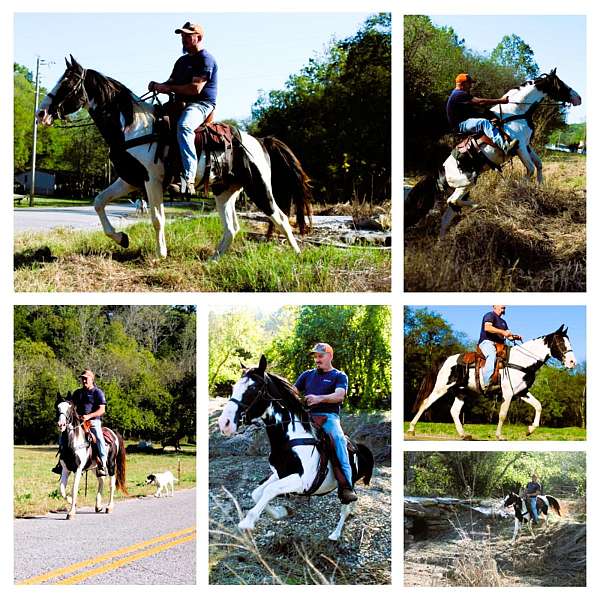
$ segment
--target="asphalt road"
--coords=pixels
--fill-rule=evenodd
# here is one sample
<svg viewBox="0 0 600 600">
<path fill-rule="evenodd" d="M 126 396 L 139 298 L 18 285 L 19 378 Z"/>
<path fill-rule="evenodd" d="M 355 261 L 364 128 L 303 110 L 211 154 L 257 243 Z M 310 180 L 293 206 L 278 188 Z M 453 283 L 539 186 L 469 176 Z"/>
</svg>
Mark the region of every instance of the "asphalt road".
<svg viewBox="0 0 600 600">
<path fill-rule="evenodd" d="M 67 521 L 65 513 L 52 513 L 39 517 L 14 520 L 15 583 L 20 584 L 183 584 L 194 585 L 196 580 L 196 520 L 195 516 L 196 496 L 195 489 L 176 491 L 174 497 L 158 498 L 151 496 L 116 502 L 113 514 L 96 514 L 92 506 L 79 509 L 75 519 Z"/>
<path fill-rule="evenodd" d="M 65 228 L 69 227 L 80 230 L 102 230 L 101 223 L 93 206 L 77 206 L 79 207 L 30 208 L 14 208 L 14 230 L 16 234 L 27 231 L 49 231 L 54 228 L 59 227 Z M 120 230 L 124 227 L 134 224 L 140 217 L 135 216 L 135 206 L 122 204 L 107 206 L 106 212 L 114 227 Z"/>
</svg>

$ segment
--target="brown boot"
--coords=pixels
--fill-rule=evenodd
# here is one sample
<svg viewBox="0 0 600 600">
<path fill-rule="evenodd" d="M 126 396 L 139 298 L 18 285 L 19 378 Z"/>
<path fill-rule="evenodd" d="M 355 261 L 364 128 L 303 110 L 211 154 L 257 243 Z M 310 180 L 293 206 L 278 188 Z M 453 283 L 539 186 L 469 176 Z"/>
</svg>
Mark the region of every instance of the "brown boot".
<svg viewBox="0 0 600 600">
<path fill-rule="evenodd" d="M 350 487 L 344 487 L 339 489 L 338 495 L 340 500 L 342 504 L 348 504 L 357 501 L 358 497 Z"/>
</svg>

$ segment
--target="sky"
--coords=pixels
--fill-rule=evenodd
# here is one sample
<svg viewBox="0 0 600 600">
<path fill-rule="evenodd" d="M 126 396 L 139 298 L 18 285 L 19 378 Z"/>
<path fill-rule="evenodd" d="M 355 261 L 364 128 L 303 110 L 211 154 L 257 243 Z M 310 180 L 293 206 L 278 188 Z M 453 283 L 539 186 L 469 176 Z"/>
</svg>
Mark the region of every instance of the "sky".
<svg viewBox="0 0 600 600">
<path fill-rule="evenodd" d="M 582 106 L 570 108 L 567 120 L 570 124 L 586 121 L 586 16 L 573 16 L 563 15 L 543 16 L 539 15 L 499 16 L 495 15 L 477 16 L 452 15 L 454 16 L 431 16 L 432 22 L 437 26 L 452 26 L 459 38 L 465 39 L 465 46 L 479 53 L 490 54 L 505 35 L 517 34 L 533 49 L 535 59 L 542 73 L 556 68 L 559 77 L 582 96 Z"/>
<path fill-rule="evenodd" d="M 217 13 L 141 13 L 15 13 L 14 61 L 27 67 L 35 74 L 36 56 L 54 64 L 41 67 L 42 85 L 50 90 L 65 70 L 64 58 L 72 54 L 83 67 L 94 69 L 119 81 L 139 95 L 146 92 L 150 80 L 162 82 L 168 79 L 175 61 L 181 54 L 181 36 L 173 33 L 187 21 L 203 24 L 205 31 L 205 47 L 216 59 L 219 70 L 219 86 L 217 104 L 217 119 L 250 117 L 251 108 L 262 90 L 282 89 L 289 76 L 297 72 L 317 55 L 321 55 L 332 39 L 344 39 L 356 33 L 370 13 Z"/>
<path fill-rule="evenodd" d="M 504 318 L 511 331 L 523 337 L 525 341 L 553 332 L 563 324 L 568 328 L 568 333 L 578 364 L 586 359 L 586 323 L 584 306 L 568 306 L 506 305 L 506 312 Z M 424 308 L 441 315 L 452 327 L 456 331 L 460 331 L 467 335 L 469 339 L 477 341 L 479 337 L 483 315 L 492 310 L 491 306 L 474 305 L 446 306 L 431 305 L 429 306 L 411 306 L 410 309 Z"/>
</svg>

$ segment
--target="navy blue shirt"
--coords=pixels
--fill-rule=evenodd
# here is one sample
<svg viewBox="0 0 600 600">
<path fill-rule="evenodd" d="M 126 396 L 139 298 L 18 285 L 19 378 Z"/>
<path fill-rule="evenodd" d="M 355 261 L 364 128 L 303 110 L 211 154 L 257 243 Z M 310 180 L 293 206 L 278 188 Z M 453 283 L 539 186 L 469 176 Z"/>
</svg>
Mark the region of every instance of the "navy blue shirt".
<svg viewBox="0 0 600 600">
<path fill-rule="evenodd" d="M 528 495 L 537 493 L 541 493 L 542 489 L 540 484 L 532 481 L 527 484 L 526 491 Z"/>
<path fill-rule="evenodd" d="M 96 411 L 100 405 L 106 405 L 106 400 L 103 391 L 95 385 L 90 391 L 85 388 L 77 389 L 74 393 L 73 399 L 78 413 L 81 416 L 89 414 Z"/>
<path fill-rule="evenodd" d="M 214 57 L 207 51 L 203 49 L 194 55 L 186 54 L 180 57 L 176 62 L 171 73 L 170 80 L 177 85 L 183 85 L 191 83 L 194 77 L 201 77 L 207 80 L 199 95 L 186 95 L 176 94 L 176 98 L 188 102 L 195 102 L 206 101 L 216 105 L 217 91 L 217 73 L 218 69 Z"/>
<path fill-rule="evenodd" d="M 348 379 L 345 373 L 334 368 L 326 372 L 315 369 L 305 371 L 297 379 L 295 386 L 303 395 L 326 395 L 334 393 L 336 389 L 341 388 L 347 391 L 348 387 Z M 341 402 L 336 404 L 328 403 L 319 403 L 308 408 L 311 413 L 340 413 Z"/>
<path fill-rule="evenodd" d="M 469 118 L 479 116 L 475 107 L 469 102 L 472 100 L 473 96 L 464 90 L 454 89 L 448 99 L 446 107 L 447 118 L 453 130 L 457 129 L 459 123 Z"/>
<path fill-rule="evenodd" d="M 504 330 L 509 330 L 508 326 L 505 320 L 504 320 L 493 311 L 485 314 L 482 321 L 479 342 L 480 343 L 485 340 L 488 340 L 499 343 L 504 343 L 505 339 L 502 335 L 485 331 L 485 323 L 487 322 L 491 323 L 493 327 Z"/>
</svg>

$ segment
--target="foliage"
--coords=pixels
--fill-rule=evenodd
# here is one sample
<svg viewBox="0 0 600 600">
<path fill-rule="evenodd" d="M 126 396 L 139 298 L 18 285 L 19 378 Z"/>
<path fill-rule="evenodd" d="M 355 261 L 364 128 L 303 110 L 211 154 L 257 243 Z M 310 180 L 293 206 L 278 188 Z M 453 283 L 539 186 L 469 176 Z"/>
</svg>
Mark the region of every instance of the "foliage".
<svg viewBox="0 0 600 600">
<path fill-rule="evenodd" d="M 510 452 L 405 452 L 404 459 L 405 494 L 421 496 L 447 496 L 452 495 L 463 498 L 478 497 L 502 497 L 510 491 L 520 493 L 531 479 L 531 474 L 535 472 L 538 476 L 544 492 L 561 497 L 576 497 L 585 494 L 586 482 L 586 461 L 584 452 L 535 452 L 514 451 Z"/>
<path fill-rule="evenodd" d="M 193 307 L 163 306 L 86 306 L 16 306 L 14 310 L 15 438 L 16 443 L 48 443 L 56 440 L 55 405 L 57 393 L 64 395 L 78 386 L 76 374 L 86 367 L 96 373 L 97 384 L 105 393 L 107 400 L 107 412 L 104 422 L 124 435 L 160 439 L 176 434 L 191 437 L 195 436 L 195 313 Z"/>
<path fill-rule="evenodd" d="M 390 339 L 391 315 L 389 307 L 376 305 L 362 306 L 319 306 L 311 305 L 298 308 L 284 307 L 271 314 L 253 313 L 238 309 L 221 314 L 212 312 L 210 319 L 209 346 L 209 382 L 211 395 L 223 391 L 223 386 L 236 382 L 240 373 L 239 361 L 249 359 L 251 365 L 256 364 L 261 354 L 266 354 L 270 369 L 294 382 L 304 370 L 314 367 L 308 351 L 319 341 L 327 341 L 334 349 L 334 366 L 349 375 L 349 390 L 345 404 L 346 408 L 366 410 L 389 408 L 391 400 L 391 352 Z"/>
<path fill-rule="evenodd" d="M 498 64 L 510 68 L 514 75 L 522 81 L 535 78 L 540 74 L 538 65 L 535 61 L 533 49 L 521 38 L 515 34 L 505 35 L 497 46 L 493 50 L 490 57 L 492 61 Z"/>
<path fill-rule="evenodd" d="M 312 58 L 300 72 L 289 77 L 284 90 L 274 90 L 261 96 L 253 106 L 251 132 L 257 135 L 274 135 L 288 143 L 302 159 L 305 168 L 311 177 L 318 197 L 328 201 L 346 200 L 351 197 L 384 200 L 390 198 L 391 156 L 391 14 L 382 13 L 368 18 L 360 30 L 352 37 L 332 43 L 322 56 Z"/>
</svg>

